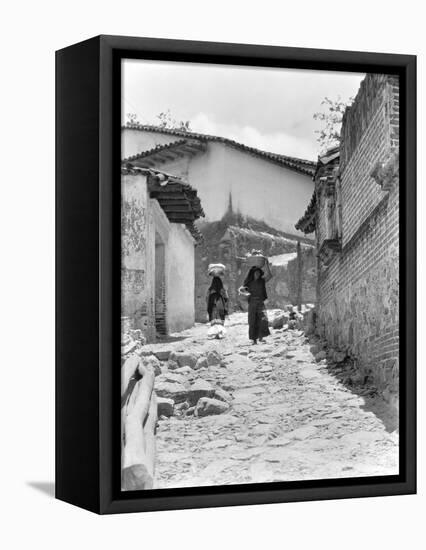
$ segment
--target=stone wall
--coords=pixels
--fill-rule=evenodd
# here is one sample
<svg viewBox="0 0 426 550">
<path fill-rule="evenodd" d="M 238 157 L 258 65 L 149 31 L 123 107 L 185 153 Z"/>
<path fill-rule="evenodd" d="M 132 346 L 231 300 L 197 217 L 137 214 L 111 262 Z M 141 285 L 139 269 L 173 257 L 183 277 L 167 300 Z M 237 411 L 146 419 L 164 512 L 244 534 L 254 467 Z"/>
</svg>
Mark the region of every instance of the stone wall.
<svg viewBox="0 0 426 550">
<path fill-rule="evenodd" d="M 353 104 L 345 113 L 342 130 L 340 173 L 336 178 L 334 208 L 340 208 L 341 225 L 338 236 L 326 258 L 320 255 L 318 279 L 318 305 L 317 330 L 332 346 L 346 352 L 357 364 L 361 373 L 369 377 L 387 399 L 397 402 L 399 357 L 399 239 L 398 140 L 399 96 L 397 78 L 383 75 L 367 75 Z M 325 242 L 323 217 L 330 216 L 320 188 L 325 184 L 320 170 L 316 179 L 317 207 L 317 244 L 320 251 Z"/>
</svg>

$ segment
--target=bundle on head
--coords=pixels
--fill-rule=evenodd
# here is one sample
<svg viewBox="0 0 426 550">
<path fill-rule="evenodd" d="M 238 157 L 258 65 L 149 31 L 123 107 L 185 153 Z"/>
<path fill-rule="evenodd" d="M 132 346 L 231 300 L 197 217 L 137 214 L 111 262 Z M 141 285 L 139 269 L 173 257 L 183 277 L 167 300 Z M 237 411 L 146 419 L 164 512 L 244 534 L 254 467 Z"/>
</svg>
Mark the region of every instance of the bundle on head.
<svg viewBox="0 0 426 550">
<path fill-rule="evenodd" d="M 223 264 L 217 263 L 215 264 L 209 264 L 208 269 L 208 275 L 211 276 L 223 276 L 225 271 L 225 267 Z"/>
</svg>

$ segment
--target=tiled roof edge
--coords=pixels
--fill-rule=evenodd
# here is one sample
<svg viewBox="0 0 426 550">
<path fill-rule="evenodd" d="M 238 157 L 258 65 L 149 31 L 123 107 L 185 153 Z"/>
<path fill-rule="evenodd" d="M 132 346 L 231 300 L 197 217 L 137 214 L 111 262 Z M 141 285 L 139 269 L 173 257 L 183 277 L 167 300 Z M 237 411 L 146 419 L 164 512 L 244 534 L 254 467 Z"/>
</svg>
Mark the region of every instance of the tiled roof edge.
<svg viewBox="0 0 426 550">
<path fill-rule="evenodd" d="M 133 124 L 128 124 L 121 126 L 122 130 L 129 129 L 167 134 L 185 138 L 190 138 L 208 141 L 220 142 L 271 161 L 300 173 L 311 176 L 313 175 L 316 167 L 316 162 L 304 159 L 282 155 L 261 150 L 235 141 L 224 137 L 185 131 L 176 129 L 169 129 L 156 126 Z"/>
</svg>

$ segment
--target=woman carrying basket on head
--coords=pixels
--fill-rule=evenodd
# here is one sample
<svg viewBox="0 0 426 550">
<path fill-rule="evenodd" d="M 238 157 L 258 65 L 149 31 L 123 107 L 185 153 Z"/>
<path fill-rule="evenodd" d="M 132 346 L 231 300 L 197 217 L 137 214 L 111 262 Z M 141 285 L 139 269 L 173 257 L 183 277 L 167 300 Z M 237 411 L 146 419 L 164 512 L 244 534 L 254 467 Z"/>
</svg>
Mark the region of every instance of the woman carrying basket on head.
<svg viewBox="0 0 426 550">
<path fill-rule="evenodd" d="M 265 274 L 262 268 L 256 265 L 252 266 L 249 271 L 244 282 L 244 287 L 249 294 L 248 299 L 248 311 L 249 339 L 253 341 L 253 344 L 257 344 L 257 341 L 263 342 L 263 338 L 270 334 L 268 324 L 268 320 L 264 303 L 267 298 L 266 288 L 266 284 L 272 277 L 269 261 L 266 258 L 264 264 Z"/>
<path fill-rule="evenodd" d="M 223 275 L 223 270 L 214 268 L 209 270 L 209 274 L 213 276 L 212 281 L 207 293 L 207 310 L 209 319 L 211 326 L 208 332 L 209 337 L 223 338 L 226 332 L 224 326 L 225 317 L 228 315 L 228 295 L 222 281 L 220 275 Z M 224 266 L 219 264 L 224 271 Z"/>
</svg>

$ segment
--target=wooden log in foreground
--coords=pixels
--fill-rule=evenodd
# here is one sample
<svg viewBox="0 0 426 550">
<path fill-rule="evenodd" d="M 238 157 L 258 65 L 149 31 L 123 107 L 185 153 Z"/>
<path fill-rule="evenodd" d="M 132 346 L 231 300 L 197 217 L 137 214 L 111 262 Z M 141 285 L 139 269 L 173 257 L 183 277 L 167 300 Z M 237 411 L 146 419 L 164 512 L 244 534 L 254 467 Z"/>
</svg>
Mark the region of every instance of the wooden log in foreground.
<svg viewBox="0 0 426 550">
<path fill-rule="evenodd" d="M 156 393 L 153 390 L 151 397 L 150 407 L 144 428 L 145 442 L 145 454 L 148 473 L 155 479 L 155 468 L 156 446 L 156 441 L 155 436 L 158 416 L 157 411 L 158 407 Z"/>
<path fill-rule="evenodd" d="M 131 383 L 134 376 L 138 369 L 140 361 L 140 357 L 136 355 L 131 355 L 125 362 L 121 368 L 121 390 L 122 406 L 129 396 L 131 394 L 134 384 Z"/>
<path fill-rule="evenodd" d="M 138 368 L 142 378 L 135 385 L 122 412 L 122 440 L 123 444 L 122 457 L 122 490 L 136 490 L 152 488 L 154 483 L 155 437 L 155 429 L 157 417 L 157 408 L 156 397 L 153 391 L 155 378 L 153 369 L 140 363 Z"/>
</svg>

